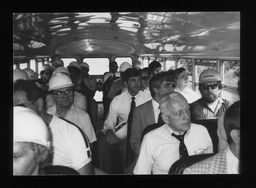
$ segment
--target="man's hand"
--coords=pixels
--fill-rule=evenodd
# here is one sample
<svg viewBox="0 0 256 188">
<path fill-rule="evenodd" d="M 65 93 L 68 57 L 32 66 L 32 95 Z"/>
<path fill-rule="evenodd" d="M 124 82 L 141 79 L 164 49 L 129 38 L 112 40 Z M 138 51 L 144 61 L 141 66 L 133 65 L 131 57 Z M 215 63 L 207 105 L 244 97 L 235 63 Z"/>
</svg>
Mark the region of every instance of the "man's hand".
<svg viewBox="0 0 256 188">
<path fill-rule="evenodd" d="M 108 130 L 107 129 L 106 134 L 107 143 L 112 144 L 119 143 L 118 139 L 112 130 Z"/>
</svg>

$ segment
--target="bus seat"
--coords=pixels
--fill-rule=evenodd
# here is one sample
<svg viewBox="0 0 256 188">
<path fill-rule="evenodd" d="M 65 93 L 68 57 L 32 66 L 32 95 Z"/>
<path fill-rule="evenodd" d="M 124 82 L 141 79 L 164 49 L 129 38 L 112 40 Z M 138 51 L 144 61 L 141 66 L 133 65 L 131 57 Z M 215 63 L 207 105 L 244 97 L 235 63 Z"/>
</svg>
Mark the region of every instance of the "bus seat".
<svg viewBox="0 0 256 188">
<path fill-rule="evenodd" d="M 168 173 L 169 174 L 183 174 L 184 169 L 196 163 L 201 161 L 214 155 L 214 153 L 210 153 L 212 154 L 203 154 L 190 156 L 183 158 L 182 158 L 178 160 L 174 163 L 173 164 L 170 169 Z"/>
<path fill-rule="evenodd" d="M 77 171 L 72 168 L 66 166 L 56 165 L 49 165 L 45 166 L 42 170 L 41 168 L 42 174 L 47 175 L 80 175 Z"/>
<path fill-rule="evenodd" d="M 218 152 L 218 141 L 219 143 L 218 138 L 217 132 L 218 124 L 218 119 L 205 119 L 203 120 L 192 120 L 192 123 L 194 123 L 202 125 L 207 128 L 208 131 L 213 143 L 213 152 L 216 153 Z"/>
</svg>

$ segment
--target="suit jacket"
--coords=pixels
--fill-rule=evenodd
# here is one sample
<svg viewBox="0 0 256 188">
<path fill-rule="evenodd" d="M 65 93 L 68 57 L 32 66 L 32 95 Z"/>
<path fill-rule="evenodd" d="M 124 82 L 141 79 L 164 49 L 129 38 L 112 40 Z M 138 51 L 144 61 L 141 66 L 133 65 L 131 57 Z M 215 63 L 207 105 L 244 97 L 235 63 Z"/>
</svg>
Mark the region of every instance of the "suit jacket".
<svg viewBox="0 0 256 188">
<path fill-rule="evenodd" d="M 139 154 L 140 147 L 141 143 L 141 136 L 144 129 L 148 126 L 155 123 L 156 120 L 155 120 L 152 102 L 152 100 L 150 100 L 145 103 L 135 108 L 133 113 L 133 117 L 131 125 L 131 129 L 130 142 L 133 150 L 136 156 L 140 155 Z"/>
<path fill-rule="evenodd" d="M 226 174 L 228 173 L 227 164 L 227 160 L 226 158 L 227 146 L 224 150 L 211 157 L 197 163 L 185 169 L 183 174 Z"/>
</svg>

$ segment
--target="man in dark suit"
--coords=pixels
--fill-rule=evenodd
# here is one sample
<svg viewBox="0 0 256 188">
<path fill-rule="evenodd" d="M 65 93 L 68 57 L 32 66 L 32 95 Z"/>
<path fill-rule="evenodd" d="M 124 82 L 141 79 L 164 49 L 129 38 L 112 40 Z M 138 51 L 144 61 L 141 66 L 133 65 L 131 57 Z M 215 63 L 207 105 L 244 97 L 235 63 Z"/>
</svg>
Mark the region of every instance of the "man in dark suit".
<svg viewBox="0 0 256 188">
<path fill-rule="evenodd" d="M 167 72 L 162 72 L 152 77 L 149 82 L 150 92 L 151 92 L 152 100 L 149 101 L 135 108 L 133 113 L 133 117 L 131 125 L 131 130 L 130 143 L 136 157 L 138 157 L 140 148 L 142 132 L 148 126 L 152 124 L 158 123 L 158 117 L 160 113 L 159 106 L 159 101 L 162 96 L 163 95 L 172 91 L 173 91 L 173 86 L 172 88 L 173 81 L 171 75 Z"/>
</svg>

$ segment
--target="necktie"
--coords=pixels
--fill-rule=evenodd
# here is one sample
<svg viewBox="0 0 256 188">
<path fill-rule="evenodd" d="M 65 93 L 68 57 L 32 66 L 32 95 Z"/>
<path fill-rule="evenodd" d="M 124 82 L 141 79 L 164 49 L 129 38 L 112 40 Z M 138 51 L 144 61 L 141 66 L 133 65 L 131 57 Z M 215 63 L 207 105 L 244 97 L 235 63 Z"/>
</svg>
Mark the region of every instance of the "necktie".
<svg viewBox="0 0 256 188">
<path fill-rule="evenodd" d="M 131 129 L 131 125 L 133 113 L 134 108 L 136 107 L 135 98 L 136 97 L 131 97 L 132 101 L 131 100 L 130 112 L 128 117 L 127 130 L 127 143 L 126 147 L 127 151 L 126 156 L 126 162 L 125 166 L 127 167 L 134 161 L 135 157 L 135 156 L 131 148 L 129 139 L 130 137 Z"/>
<path fill-rule="evenodd" d="M 172 132 L 172 136 L 173 136 L 180 141 L 179 150 L 180 158 L 185 157 L 189 156 L 188 155 L 188 152 L 186 146 L 184 142 L 184 137 L 187 131 L 182 135 L 177 135 L 173 133 Z"/>
<path fill-rule="evenodd" d="M 158 116 L 158 120 L 157 123 L 160 124 L 164 124 L 164 122 L 161 116 L 161 111 Z"/>
</svg>

